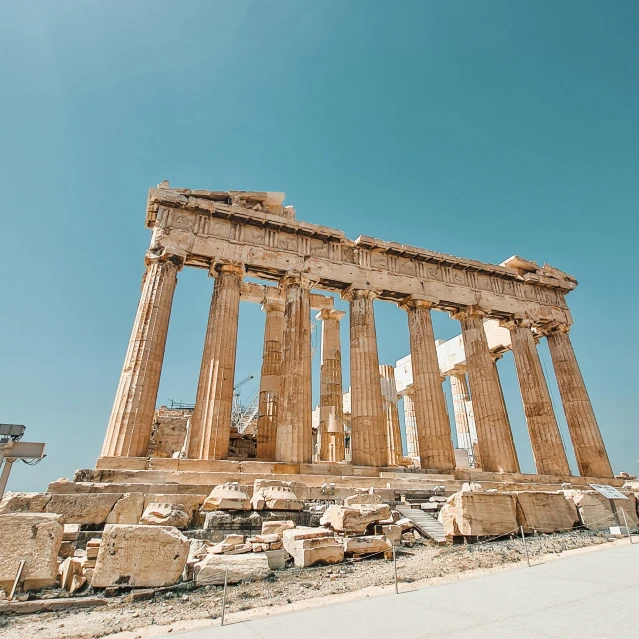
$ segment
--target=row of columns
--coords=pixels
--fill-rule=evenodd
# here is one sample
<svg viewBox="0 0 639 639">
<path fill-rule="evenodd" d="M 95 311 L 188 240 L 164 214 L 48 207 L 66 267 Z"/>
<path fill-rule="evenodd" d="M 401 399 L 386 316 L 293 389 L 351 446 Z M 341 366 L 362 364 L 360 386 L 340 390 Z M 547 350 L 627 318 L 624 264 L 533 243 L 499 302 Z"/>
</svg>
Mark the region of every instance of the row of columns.
<svg viewBox="0 0 639 639">
<path fill-rule="evenodd" d="M 284 302 L 265 302 L 266 321 L 258 425 L 258 458 L 295 463 L 312 462 L 310 292 L 314 282 L 301 273 L 289 273 L 280 281 Z M 176 278 L 183 261 L 179 255 L 149 255 L 138 310 L 102 454 L 106 456 L 145 456 L 152 424 Z M 196 459 L 224 459 L 228 456 L 240 295 L 245 270 L 242 264 L 225 263 L 212 265 L 210 275 L 216 278 L 207 327 L 194 413 L 191 422 L 188 457 Z M 382 390 L 373 304 L 376 291 L 352 285 L 341 294 L 350 304 L 351 443 L 353 465 L 382 467 L 397 462 L 397 432 Z M 437 300 L 412 295 L 399 304 L 407 312 L 413 372 L 413 394 L 408 400 L 415 419 L 407 420 L 408 454 L 414 456 L 417 448 L 422 468 L 448 470 L 456 467 L 430 312 Z M 495 361 L 489 349 L 483 326 L 484 312 L 477 307 L 465 307 L 452 316 L 460 321 L 482 470 L 498 472 L 519 472 L 519 466 Z M 504 324 L 511 330 L 513 352 L 537 469 L 540 474 L 569 475 L 569 468 L 529 320 L 513 319 Z M 566 328 L 558 328 L 548 333 L 548 342 L 581 475 L 607 477 L 612 472 Z M 322 351 L 320 401 L 321 460 L 339 462 L 344 460 L 344 444 L 339 323 L 344 313 L 327 309 L 317 315 L 322 322 Z M 468 388 L 457 378 L 454 395 L 468 396 Z"/>
</svg>

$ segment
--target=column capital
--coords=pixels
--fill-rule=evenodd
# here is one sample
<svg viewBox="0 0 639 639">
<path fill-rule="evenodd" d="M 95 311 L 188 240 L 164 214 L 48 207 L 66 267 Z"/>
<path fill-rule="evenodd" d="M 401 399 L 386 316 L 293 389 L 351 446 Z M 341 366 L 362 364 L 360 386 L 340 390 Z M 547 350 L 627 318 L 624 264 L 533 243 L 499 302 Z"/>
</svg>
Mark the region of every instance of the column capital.
<svg viewBox="0 0 639 639">
<path fill-rule="evenodd" d="M 341 292 L 341 299 L 349 301 L 353 301 L 357 299 L 368 299 L 373 300 L 378 297 L 381 291 L 365 285 L 351 284 Z"/>
<path fill-rule="evenodd" d="M 145 266 L 155 262 L 169 262 L 174 265 L 180 270 L 184 265 L 188 252 L 177 249 L 169 249 L 165 248 L 159 251 L 147 250 L 145 257 Z"/>
<path fill-rule="evenodd" d="M 321 309 L 314 318 L 317 320 L 333 320 L 340 321 L 346 314 L 346 312 L 333 309 Z"/>
<path fill-rule="evenodd" d="M 421 295 L 411 295 L 408 296 L 398 303 L 398 307 L 407 311 L 419 308 L 423 308 L 429 310 L 436 306 L 441 301 L 437 298 Z"/>
<path fill-rule="evenodd" d="M 279 300 L 270 300 L 266 299 L 261 306 L 261 310 L 265 312 L 285 312 L 285 305 L 283 301 Z"/>
<path fill-rule="evenodd" d="M 467 306 L 461 307 L 456 311 L 450 314 L 451 318 L 461 321 L 462 320 L 470 317 L 479 319 L 483 319 L 490 311 L 478 305 L 471 305 Z"/>
<path fill-rule="evenodd" d="M 534 326 L 534 322 L 527 317 L 519 315 L 513 315 L 507 319 L 503 319 L 499 321 L 500 326 L 506 328 L 511 331 L 517 328 L 525 328 L 530 329 Z"/>
<path fill-rule="evenodd" d="M 246 271 L 245 266 L 242 262 L 224 261 L 215 261 L 214 259 L 209 269 L 209 276 L 215 278 L 216 278 L 218 274 L 226 273 L 230 274 L 234 274 L 241 278 L 245 277 Z"/>
<path fill-rule="evenodd" d="M 460 378 L 465 376 L 468 368 L 464 365 L 458 365 L 446 372 L 446 375 L 455 377 Z"/>
<path fill-rule="evenodd" d="M 288 286 L 295 285 L 299 286 L 310 291 L 316 284 L 318 280 L 310 278 L 307 274 L 296 271 L 287 271 L 282 277 L 279 282 L 279 286 L 283 288 Z"/>
<path fill-rule="evenodd" d="M 566 334 L 571 330 L 571 325 L 566 323 L 554 321 L 555 322 L 551 322 L 542 324 L 535 324 L 535 329 L 539 336 L 548 336 L 549 334 L 557 332 Z"/>
</svg>

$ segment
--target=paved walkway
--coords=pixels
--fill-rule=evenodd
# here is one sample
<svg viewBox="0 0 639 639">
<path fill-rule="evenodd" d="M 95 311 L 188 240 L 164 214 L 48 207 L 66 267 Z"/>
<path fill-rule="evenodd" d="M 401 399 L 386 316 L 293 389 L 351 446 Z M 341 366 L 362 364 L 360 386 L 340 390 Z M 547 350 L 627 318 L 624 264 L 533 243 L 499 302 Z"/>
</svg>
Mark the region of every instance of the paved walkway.
<svg viewBox="0 0 639 639">
<path fill-rule="evenodd" d="M 471 639 L 513 639 L 629 638 L 639 636 L 637 613 L 639 606 L 639 540 L 635 537 L 635 544 L 576 555 L 530 568 L 523 568 L 397 595 L 387 595 L 276 616 L 270 616 L 247 622 L 168 635 L 180 639 L 358 639 L 430 638 Z"/>
</svg>

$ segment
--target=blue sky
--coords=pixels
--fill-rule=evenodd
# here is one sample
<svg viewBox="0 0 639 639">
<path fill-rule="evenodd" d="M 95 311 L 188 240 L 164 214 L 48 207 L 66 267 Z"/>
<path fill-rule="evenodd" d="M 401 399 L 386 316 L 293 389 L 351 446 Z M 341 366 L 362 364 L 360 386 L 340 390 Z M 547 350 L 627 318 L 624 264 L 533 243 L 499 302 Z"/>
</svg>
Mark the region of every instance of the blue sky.
<svg viewBox="0 0 639 639">
<path fill-rule="evenodd" d="M 9 489 L 43 490 L 48 482 L 94 464 L 101 445 L 134 316 L 149 233 L 143 226 L 147 188 L 166 178 L 179 187 L 284 191 L 302 220 L 343 229 L 352 238 L 364 234 L 496 263 L 515 253 L 575 274 L 581 285 L 568 297 L 575 323 L 571 336 L 615 470 L 638 471 L 639 445 L 636 410 L 637 212 L 639 201 L 639 6 L 636 2 L 372 1 L 163 2 L 31 1 L 0 3 L 0 188 L 2 195 L 0 353 L 0 422 L 26 423 L 29 440 L 47 441 L 48 458 L 34 468 L 16 463 Z M 212 282 L 202 270 L 180 273 L 158 402 L 194 399 Z M 376 302 L 380 361 L 389 364 L 409 352 L 405 312 Z M 263 318 L 258 306 L 242 304 L 237 379 L 260 370 Z M 509 354 L 499 365 L 522 468 L 532 472 L 532 460 L 512 358 Z M 433 317 L 437 339 L 456 335 L 458 324 L 440 312 Z M 565 435 L 565 422 L 553 380 L 550 386 Z M 549 374 L 552 370 L 544 343 L 539 347 Z"/>
</svg>

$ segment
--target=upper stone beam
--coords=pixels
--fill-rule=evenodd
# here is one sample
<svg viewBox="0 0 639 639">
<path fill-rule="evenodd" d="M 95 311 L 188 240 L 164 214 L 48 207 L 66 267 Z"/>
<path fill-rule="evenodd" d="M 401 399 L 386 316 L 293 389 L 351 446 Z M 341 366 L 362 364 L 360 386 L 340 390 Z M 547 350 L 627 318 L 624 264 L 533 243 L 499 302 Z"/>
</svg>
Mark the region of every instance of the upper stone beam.
<svg viewBox="0 0 639 639">
<path fill-rule="evenodd" d="M 410 295 L 423 295 L 440 300 L 436 308 L 451 311 L 461 307 L 479 305 L 490 310 L 487 316 L 501 319 L 517 314 L 525 314 L 536 322 L 572 322 L 563 296 L 576 286 L 574 279 L 549 266 L 522 275 L 516 268 L 479 262 L 364 236 L 349 241 L 341 231 L 318 225 L 309 224 L 270 212 L 263 202 L 251 203 L 259 196 L 251 192 L 206 192 L 210 197 L 200 197 L 200 192 L 163 187 L 150 190 L 147 222 L 153 229 L 152 247 L 180 248 L 188 253 L 186 264 L 206 268 L 212 259 L 224 259 L 246 263 L 247 274 L 274 281 L 279 280 L 286 271 L 295 270 L 306 274 L 317 282 L 317 288 L 340 292 L 352 285 L 358 288 L 369 287 L 379 291 L 379 299 L 397 302 Z"/>
<path fill-rule="evenodd" d="M 250 302 L 260 304 L 267 302 L 279 302 L 284 303 L 285 301 L 282 289 L 278 287 L 258 284 L 251 282 L 242 282 L 240 301 Z M 334 306 L 334 297 L 311 293 L 310 298 L 311 309 L 320 311 L 325 310 L 332 310 Z"/>
</svg>

